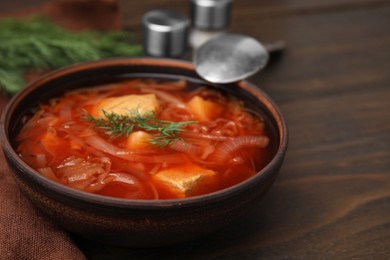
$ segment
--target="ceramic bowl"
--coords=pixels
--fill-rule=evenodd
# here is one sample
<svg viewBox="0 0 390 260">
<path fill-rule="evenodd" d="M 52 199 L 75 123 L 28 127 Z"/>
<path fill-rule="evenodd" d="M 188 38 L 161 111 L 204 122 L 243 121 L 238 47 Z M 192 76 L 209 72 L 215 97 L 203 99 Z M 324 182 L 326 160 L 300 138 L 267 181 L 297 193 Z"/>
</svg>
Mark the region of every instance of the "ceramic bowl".
<svg viewBox="0 0 390 260">
<path fill-rule="evenodd" d="M 204 236 L 227 225 L 250 209 L 267 191 L 273 183 L 282 164 L 286 152 L 288 139 L 285 121 L 277 106 L 267 95 L 254 85 L 244 81 L 216 87 L 222 88 L 241 98 L 254 109 L 261 110 L 274 130 L 277 150 L 273 158 L 268 165 L 254 176 L 239 184 L 226 189 L 205 195 L 190 198 L 169 200 L 128 200 L 96 195 L 72 189 L 46 179 L 21 160 L 15 150 L 15 137 L 19 130 L 23 116 L 40 102 L 82 85 L 112 80 L 118 78 L 136 77 L 182 79 L 208 85 L 198 77 L 191 63 L 176 60 L 145 58 L 125 58 L 105 60 L 76 65 L 47 74 L 29 85 L 12 98 L 2 115 L 0 137 L 1 143 L 7 162 L 20 188 L 34 206 L 65 229 L 80 236 L 101 242 L 120 246 L 139 247 L 150 247 L 170 245 Z"/>
</svg>

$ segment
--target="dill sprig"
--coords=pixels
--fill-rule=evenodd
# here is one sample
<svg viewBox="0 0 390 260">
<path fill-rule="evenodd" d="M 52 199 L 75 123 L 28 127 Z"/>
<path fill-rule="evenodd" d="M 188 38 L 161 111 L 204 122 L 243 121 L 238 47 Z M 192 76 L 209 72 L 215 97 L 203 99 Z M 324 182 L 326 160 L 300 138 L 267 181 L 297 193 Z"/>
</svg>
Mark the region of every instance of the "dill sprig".
<svg viewBox="0 0 390 260">
<path fill-rule="evenodd" d="M 139 130 L 145 131 L 153 135 L 153 138 L 150 140 L 150 144 L 157 147 L 162 148 L 175 144 L 180 138 L 179 134 L 184 131 L 183 127 L 186 125 L 199 123 L 196 121 L 175 122 L 157 119 L 155 114 L 151 111 L 141 114 L 140 114 L 138 110 L 132 110 L 126 115 L 112 113 L 102 110 L 105 118 L 97 118 L 84 111 L 82 117 L 86 121 L 90 123 L 91 127 L 101 129 L 107 134 L 114 138 L 118 138 L 122 136 L 128 137 L 133 132 Z"/>
<path fill-rule="evenodd" d="M 94 31 L 72 32 L 54 24 L 49 21 L 39 17 L 31 17 L 25 20 L 11 19 L 4 19 L 0 21 L 0 86 L 10 93 L 14 93 L 21 89 L 26 83 L 24 79 L 25 73 L 30 70 L 50 70 L 77 63 L 112 57 L 141 55 L 142 51 L 140 46 L 135 44 L 130 44 L 130 37 L 129 33 L 123 32 L 115 32 L 101 33 Z"/>
</svg>

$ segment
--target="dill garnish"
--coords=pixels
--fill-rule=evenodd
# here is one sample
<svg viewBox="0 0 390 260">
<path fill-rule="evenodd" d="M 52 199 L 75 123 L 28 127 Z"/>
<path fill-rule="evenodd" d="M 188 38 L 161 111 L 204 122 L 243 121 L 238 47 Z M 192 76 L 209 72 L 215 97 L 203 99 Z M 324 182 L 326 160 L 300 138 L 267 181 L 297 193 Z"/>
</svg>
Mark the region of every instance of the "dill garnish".
<svg viewBox="0 0 390 260">
<path fill-rule="evenodd" d="M 153 137 L 150 141 L 150 144 L 159 148 L 163 148 L 175 144 L 180 138 L 179 136 L 180 132 L 184 131 L 183 127 L 186 125 L 199 123 L 195 121 L 174 122 L 157 119 L 155 113 L 150 111 L 144 114 L 140 114 L 137 110 L 130 111 L 128 115 L 121 115 L 113 113 L 109 113 L 102 109 L 105 118 L 97 118 L 86 112 L 83 112 L 82 118 L 91 124 L 91 127 L 101 129 L 107 134 L 114 138 L 118 138 L 122 136 L 128 137 L 133 132 L 139 130 L 145 131 L 153 135 Z"/>
<path fill-rule="evenodd" d="M 112 57 L 141 55 L 142 51 L 139 45 L 129 43 L 130 38 L 128 33 L 124 32 L 115 32 L 101 33 L 94 31 L 72 32 L 54 24 L 49 21 L 39 17 L 31 17 L 25 20 L 9 19 L 4 19 L 0 21 L 0 87 L 10 93 L 14 93 L 21 89 L 25 84 L 24 76 L 27 71 L 34 70 L 50 70 L 77 63 Z"/>
</svg>

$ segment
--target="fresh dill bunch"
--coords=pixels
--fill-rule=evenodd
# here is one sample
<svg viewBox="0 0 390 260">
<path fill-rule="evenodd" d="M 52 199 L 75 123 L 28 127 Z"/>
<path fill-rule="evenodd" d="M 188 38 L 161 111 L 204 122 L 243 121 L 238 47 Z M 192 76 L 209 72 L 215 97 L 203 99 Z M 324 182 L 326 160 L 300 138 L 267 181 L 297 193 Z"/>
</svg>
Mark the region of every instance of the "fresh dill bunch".
<svg viewBox="0 0 390 260">
<path fill-rule="evenodd" d="M 83 112 L 82 117 L 85 121 L 90 123 L 91 127 L 101 129 L 107 134 L 114 138 L 118 138 L 122 136 L 128 137 L 133 132 L 139 130 L 145 131 L 153 135 L 153 137 L 150 141 L 150 144 L 159 148 L 167 147 L 174 144 L 180 139 L 179 134 L 184 131 L 183 127 L 186 125 L 199 123 L 196 121 L 175 122 L 157 119 L 155 114 L 151 111 L 141 115 L 138 110 L 131 110 L 128 115 L 123 115 L 112 113 L 102 110 L 103 114 L 106 118 L 97 118 L 85 111 Z"/>
<path fill-rule="evenodd" d="M 26 83 L 24 79 L 25 73 L 30 70 L 50 70 L 77 63 L 102 59 L 111 57 L 140 55 L 143 51 L 139 45 L 130 43 L 130 37 L 129 33 L 123 32 L 115 32 L 101 33 L 94 31 L 72 32 L 54 24 L 49 21 L 39 17 L 31 17 L 25 20 L 9 19 L 0 20 L 0 86 L 10 93 L 14 93 L 21 89 Z"/>
</svg>

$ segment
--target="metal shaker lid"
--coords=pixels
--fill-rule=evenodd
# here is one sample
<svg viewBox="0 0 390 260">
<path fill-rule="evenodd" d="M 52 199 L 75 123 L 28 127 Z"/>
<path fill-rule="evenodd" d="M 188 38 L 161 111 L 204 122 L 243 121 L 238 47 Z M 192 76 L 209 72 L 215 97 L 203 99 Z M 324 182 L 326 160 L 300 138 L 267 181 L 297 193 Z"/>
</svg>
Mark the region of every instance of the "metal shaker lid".
<svg viewBox="0 0 390 260">
<path fill-rule="evenodd" d="M 144 51 L 147 55 L 161 57 L 178 57 L 184 54 L 188 47 L 188 39 L 189 19 L 185 16 L 177 12 L 170 10 L 154 10 L 148 12 L 142 17 L 143 33 L 143 43 Z"/>
<path fill-rule="evenodd" d="M 232 0 L 191 0 L 191 17 L 193 25 L 196 28 L 207 30 L 214 30 L 226 28 L 229 25 L 230 19 Z"/>
</svg>

